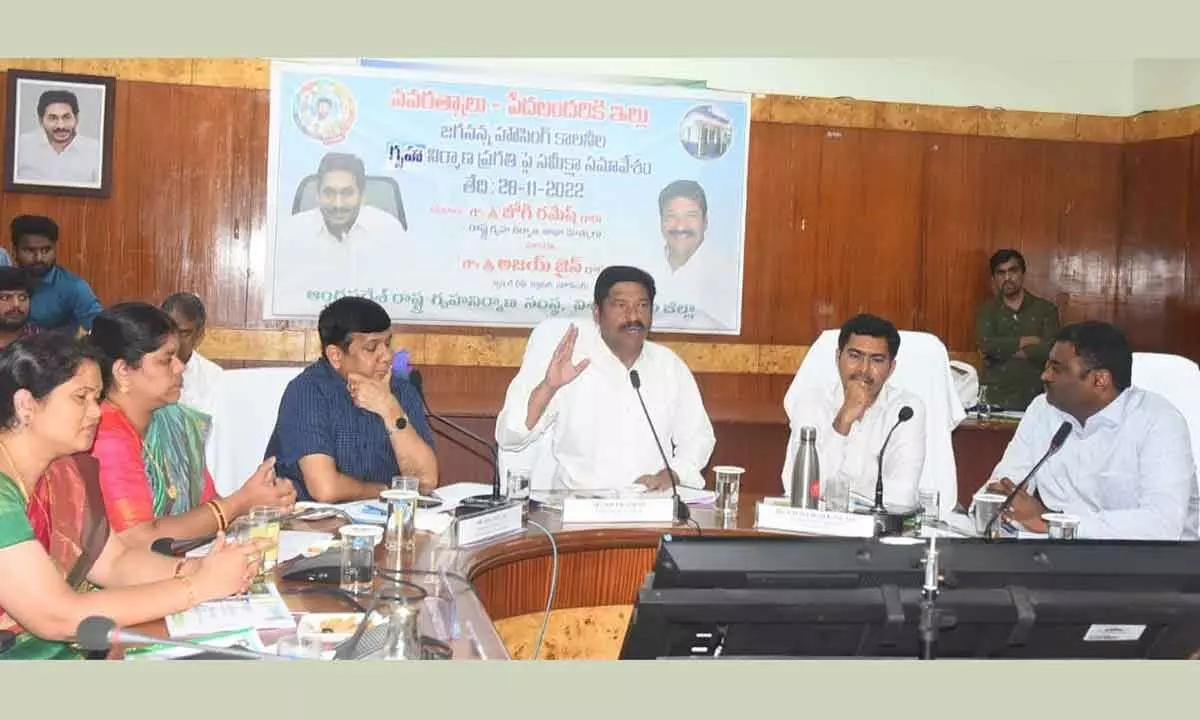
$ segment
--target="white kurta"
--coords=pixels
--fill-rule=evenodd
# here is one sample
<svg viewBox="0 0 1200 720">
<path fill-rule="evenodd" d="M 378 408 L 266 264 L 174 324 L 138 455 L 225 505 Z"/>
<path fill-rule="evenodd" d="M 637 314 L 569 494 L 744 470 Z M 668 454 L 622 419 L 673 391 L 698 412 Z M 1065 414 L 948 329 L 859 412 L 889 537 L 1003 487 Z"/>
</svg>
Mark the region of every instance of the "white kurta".
<svg viewBox="0 0 1200 720">
<path fill-rule="evenodd" d="M 520 451 L 533 442 L 549 442 L 554 461 L 552 478 L 532 478 L 532 486 L 573 490 L 614 489 L 630 486 L 640 477 L 661 471 L 664 464 L 626 368 L 605 344 L 594 321 L 575 322 L 579 330 L 572 362 L 590 359 L 591 363 L 578 378 L 558 390 L 534 428 L 525 427 L 530 392 L 544 379 L 548 361 L 523 365 L 508 388 L 505 403 L 496 423 L 496 439 L 503 450 Z M 671 466 L 684 486 L 704 488 L 703 471 L 715 445 L 715 435 L 692 373 L 672 350 L 647 340 L 633 368 L 640 374 L 642 395 Z"/>
<path fill-rule="evenodd" d="M 866 411 L 862 419 L 852 424 L 849 433 L 843 436 L 834 429 L 833 423 L 844 401 L 842 382 L 838 381 L 822 391 L 800 399 L 791 424 L 791 433 L 781 476 L 785 496 L 790 494 L 791 478 L 802 426 L 816 427 L 816 445 L 821 478 L 844 475 L 852 492 L 873 500 L 878 472 L 878 457 L 888 432 L 897 421 L 901 408 L 907 405 L 914 411 L 913 417 L 896 428 L 886 449 L 883 467 L 884 501 L 886 505 L 914 507 L 918 500 L 918 491 L 926 454 L 926 426 L 924 405 L 915 394 L 885 383 L 877 399 Z"/>
</svg>

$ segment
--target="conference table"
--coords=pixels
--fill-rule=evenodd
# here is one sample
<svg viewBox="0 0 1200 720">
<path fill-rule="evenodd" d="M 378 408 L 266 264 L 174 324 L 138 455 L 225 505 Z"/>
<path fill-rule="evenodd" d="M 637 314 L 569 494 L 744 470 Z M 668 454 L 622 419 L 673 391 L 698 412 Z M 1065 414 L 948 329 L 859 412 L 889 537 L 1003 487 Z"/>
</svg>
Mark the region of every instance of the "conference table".
<svg viewBox="0 0 1200 720">
<path fill-rule="evenodd" d="M 755 506 L 763 495 L 742 493 L 737 516 L 725 516 L 710 507 L 692 506 L 693 525 L 564 526 L 559 511 L 535 507 L 528 519 L 543 526 L 554 536 L 558 554 L 558 573 L 553 608 L 538 659 L 616 659 L 637 592 L 654 562 L 657 547 L 663 534 L 695 534 L 697 524 L 703 534 L 755 534 Z M 531 524 L 524 531 L 467 547 L 452 547 L 448 535 L 418 532 L 413 549 L 398 557 L 381 544 L 376 548 L 376 563 L 385 568 L 400 567 L 418 571 L 406 580 L 440 570 L 462 577 L 472 585 L 454 592 L 454 605 L 459 627 L 458 637 L 447 641 L 455 659 L 530 659 L 544 620 L 552 569 L 552 550 L 547 536 Z M 281 576 L 292 565 L 284 561 L 275 570 L 275 584 L 294 615 L 351 611 L 344 600 L 309 583 L 284 581 Z M 347 521 L 334 518 L 313 522 L 295 521 L 284 529 L 332 532 Z M 131 629 L 158 637 L 168 638 L 165 622 L 160 619 Z M 268 645 L 283 632 L 263 630 L 259 633 Z M 122 657 L 118 647 L 111 657 Z"/>
<path fill-rule="evenodd" d="M 438 570 L 463 577 L 461 590 L 453 593 L 460 633 L 448 642 L 454 659 L 531 659 L 543 624 L 552 571 L 552 552 L 548 538 L 532 524 L 523 532 L 468 547 L 452 548 L 447 534 L 418 533 L 414 548 L 401 557 L 389 556 L 382 544 L 377 547 L 377 564 L 387 568 L 404 567 L 416 572 L 406 578 L 413 582 Z M 559 558 L 553 609 L 537 657 L 541 659 L 616 659 L 638 591 L 652 567 L 659 542 L 664 533 L 695 534 L 694 525 L 563 526 L 559 511 L 535 508 L 528 519 L 545 527 L 555 537 Z M 981 421 L 969 417 L 951 434 L 958 471 L 958 501 L 964 507 L 995 465 L 1016 428 L 1012 421 Z M 763 532 L 754 528 L 756 502 L 772 493 L 744 482 L 737 516 L 724 516 L 705 506 L 692 507 L 692 518 L 705 534 L 749 534 Z M 275 572 L 275 582 L 293 614 L 343 612 L 350 611 L 345 600 L 312 584 L 283 581 L 281 576 L 291 565 L 285 561 Z M 314 522 L 294 522 L 288 529 L 335 533 L 346 520 L 333 518 Z M 164 621 L 142 624 L 134 629 L 158 637 L 168 637 Z M 281 633 L 262 630 L 263 641 L 269 644 Z M 112 657 L 122 656 L 118 647 Z"/>
</svg>

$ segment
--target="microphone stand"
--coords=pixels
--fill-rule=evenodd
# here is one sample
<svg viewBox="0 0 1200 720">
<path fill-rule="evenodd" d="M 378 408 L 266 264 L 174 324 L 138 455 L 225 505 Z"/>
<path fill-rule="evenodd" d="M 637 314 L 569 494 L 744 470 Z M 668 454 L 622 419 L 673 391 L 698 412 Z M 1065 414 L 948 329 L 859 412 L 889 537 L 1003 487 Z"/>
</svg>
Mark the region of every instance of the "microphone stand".
<svg viewBox="0 0 1200 720">
<path fill-rule="evenodd" d="M 472 439 L 489 449 L 490 453 L 488 458 L 493 469 L 492 490 L 491 495 L 480 495 L 464 498 L 460 504 L 467 507 L 477 509 L 484 509 L 506 505 L 507 499 L 502 491 L 502 485 L 499 467 L 498 448 L 477 434 L 462 426 L 438 414 L 430 409 L 423 392 L 423 379 L 418 369 L 412 369 L 408 376 L 408 381 L 417 392 L 427 416 L 438 421 Z"/>
<path fill-rule="evenodd" d="M 918 626 L 920 649 L 919 660 L 931 660 L 935 658 L 940 616 L 940 612 L 936 607 L 935 602 L 939 592 L 938 552 L 936 548 L 936 537 L 932 537 L 925 554 L 925 571 Z"/>
<path fill-rule="evenodd" d="M 640 389 L 641 385 L 640 376 L 637 370 L 630 370 L 629 376 L 633 387 L 640 403 L 666 470 L 671 481 L 672 493 L 674 498 L 676 522 L 681 523 L 687 523 L 691 520 L 690 510 L 678 493 L 678 478 L 670 466 L 662 444 L 657 434 Z"/>
</svg>

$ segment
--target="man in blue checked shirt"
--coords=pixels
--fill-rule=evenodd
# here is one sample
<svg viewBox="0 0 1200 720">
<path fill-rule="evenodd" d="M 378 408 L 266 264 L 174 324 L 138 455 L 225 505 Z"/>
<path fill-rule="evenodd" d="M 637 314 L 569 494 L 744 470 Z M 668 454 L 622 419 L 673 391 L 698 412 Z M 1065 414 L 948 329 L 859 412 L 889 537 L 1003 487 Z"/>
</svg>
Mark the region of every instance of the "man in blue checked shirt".
<svg viewBox="0 0 1200 720">
<path fill-rule="evenodd" d="M 426 413 L 417 390 L 401 374 L 392 372 L 391 320 L 381 305 L 362 297 L 344 297 L 331 303 L 321 311 L 317 327 L 324 355 L 289 383 L 282 397 L 277 422 L 264 456 L 277 458 L 276 473 L 296 484 L 298 500 L 339 503 L 376 498 L 395 475 L 417 476 L 422 494 L 429 494 L 438 484 L 438 466 Z"/>
</svg>

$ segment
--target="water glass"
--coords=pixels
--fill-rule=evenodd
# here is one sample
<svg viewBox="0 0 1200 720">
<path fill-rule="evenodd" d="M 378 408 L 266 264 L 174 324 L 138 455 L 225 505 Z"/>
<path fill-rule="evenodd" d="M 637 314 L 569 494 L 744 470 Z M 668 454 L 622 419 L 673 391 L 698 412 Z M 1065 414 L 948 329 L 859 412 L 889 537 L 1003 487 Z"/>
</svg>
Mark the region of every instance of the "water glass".
<svg viewBox="0 0 1200 720">
<path fill-rule="evenodd" d="M 1047 525 L 1047 534 L 1050 539 L 1063 540 L 1076 540 L 1080 520 L 1077 516 L 1061 513 L 1046 513 L 1041 516 Z"/>
<path fill-rule="evenodd" d="M 740 488 L 741 478 L 745 471 L 743 467 L 731 466 L 717 466 L 713 468 L 715 479 L 714 485 L 715 497 L 715 510 L 722 515 L 736 515 L 739 506 Z"/>
<path fill-rule="evenodd" d="M 983 536 L 990 521 L 996 515 L 1006 499 L 1004 495 L 987 492 L 977 494 L 974 498 L 974 512 L 975 528 L 978 535 Z M 997 520 L 992 526 L 990 537 L 999 537 L 1003 518 Z"/>
<path fill-rule="evenodd" d="M 923 525 L 938 522 L 940 515 L 939 511 L 940 495 L 938 489 L 920 489 L 918 492 L 918 503 L 921 508 L 921 521 Z"/>
<path fill-rule="evenodd" d="M 389 486 L 390 489 L 397 490 L 405 490 L 419 493 L 419 478 L 414 476 L 398 475 L 392 477 Z"/>
<path fill-rule="evenodd" d="M 821 480 L 821 498 L 820 509 L 830 512 L 838 512 L 842 513 L 849 512 L 850 506 L 850 484 L 849 479 L 845 474 L 839 473 L 834 474 Z"/>
<path fill-rule="evenodd" d="M 978 391 L 976 414 L 977 419 L 983 421 L 990 420 L 992 416 L 990 401 L 988 398 L 988 386 L 981 384 Z"/>
<path fill-rule="evenodd" d="M 506 474 L 506 497 L 511 500 L 526 501 L 529 499 L 531 486 L 531 474 L 529 470 L 523 469 L 517 470 L 508 470 Z"/>
<path fill-rule="evenodd" d="M 249 525 L 249 538 L 254 539 L 266 539 L 269 544 L 263 551 L 262 573 L 266 574 L 273 570 L 277 562 L 279 538 L 282 514 L 280 508 L 273 506 L 254 506 L 247 517 Z"/>
<path fill-rule="evenodd" d="M 340 588 L 351 595 L 366 595 L 372 592 L 374 584 L 374 564 L 375 540 L 380 530 L 376 526 L 360 524 L 343 525 L 339 530 L 341 541 L 341 565 Z"/>
<path fill-rule="evenodd" d="M 276 654 L 280 656 L 295 659 L 321 659 L 324 651 L 324 646 L 319 636 L 295 633 L 282 635 L 276 643 Z"/>
<path fill-rule="evenodd" d="M 415 544 L 415 519 L 419 496 L 416 489 L 394 488 L 381 492 L 380 497 L 386 505 L 388 513 L 384 533 L 385 548 L 390 551 L 402 551 L 412 549 Z"/>
</svg>

